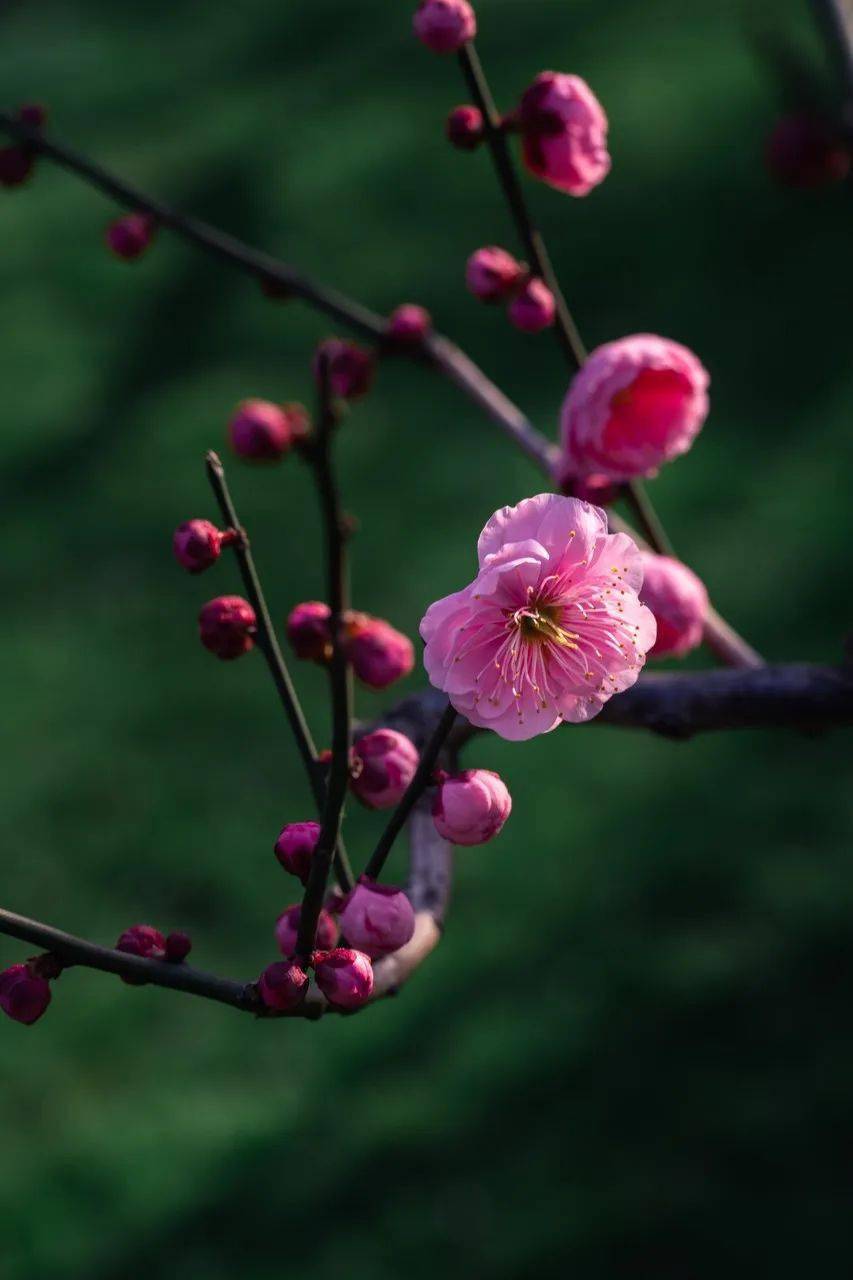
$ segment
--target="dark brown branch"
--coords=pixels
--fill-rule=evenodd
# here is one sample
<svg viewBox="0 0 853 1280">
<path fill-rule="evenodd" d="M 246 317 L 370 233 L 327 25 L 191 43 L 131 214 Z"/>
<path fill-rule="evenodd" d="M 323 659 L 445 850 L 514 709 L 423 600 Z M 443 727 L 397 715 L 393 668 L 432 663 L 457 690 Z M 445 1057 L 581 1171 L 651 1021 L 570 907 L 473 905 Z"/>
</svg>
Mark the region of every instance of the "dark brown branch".
<svg viewBox="0 0 853 1280">
<path fill-rule="evenodd" d="M 352 674 L 345 647 L 344 614 L 349 607 L 348 574 L 346 547 L 349 529 L 342 507 L 332 465 L 332 435 L 336 422 L 329 380 L 328 361 L 322 357 L 319 363 L 319 411 L 315 434 L 308 451 L 308 457 L 315 477 L 321 505 L 326 551 L 326 574 L 330 613 L 329 624 L 332 649 L 329 668 L 332 702 L 332 754 L 320 835 L 313 856 L 302 904 L 297 941 L 297 955 L 307 960 L 313 951 L 319 914 L 325 897 L 333 851 L 339 838 L 348 782 L 353 693 Z"/>
<path fill-rule="evenodd" d="M 814 732 L 853 726 L 853 666 L 827 666 L 798 663 L 736 669 L 675 673 L 645 672 L 634 686 L 610 699 L 590 724 L 647 730 L 676 740 L 704 732 L 741 729 L 788 729 Z M 440 691 L 428 688 L 388 710 L 379 722 L 406 734 L 417 744 L 426 740 L 441 716 L 446 699 Z M 460 718 L 449 741 L 457 748 L 479 731 Z M 584 729 L 569 726 L 576 733 Z"/>
<path fill-rule="evenodd" d="M 0 128 L 80 177 L 126 207 L 150 212 L 177 234 L 255 278 L 288 287 L 292 294 L 365 336 L 380 339 L 384 334 L 383 319 L 357 302 L 282 263 L 197 220 L 176 212 L 147 196 L 63 144 L 48 139 L 41 131 L 28 127 L 10 113 L 0 113 Z M 560 451 L 536 429 L 521 409 L 512 402 L 461 349 L 441 334 L 433 334 L 420 349 L 412 348 L 414 358 L 422 358 L 478 406 L 535 463 L 551 482 Z M 706 620 L 705 643 L 725 662 L 759 665 L 762 660 L 713 609 Z M 633 530 L 614 515 L 610 523 L 637 538 Z"/>
<path fill-rule="evenodd" d="M 417 769 L 407 789 L 392 815 L 365 869 L 365 875 L 374 880 L 378 878 L 394 843 L 431 779 L 441 752 L 450 734 L 457 716 L 455 708 L 445 700 L 444 707 L 430 738 L 423 748 Z"/>
<path fill-rule="evenodd" d="M 55 955 L 67 966 L 79 965 L 173 989 L 220 1002 L 244 1011 L 257 1013 L 263 1010 L 253 984 L 245 984 L 201 972 L 186 965 L 148 959 L 97 945 L 52 927 L 0 908 L 0 933 L 18 939 Z"/>
<path fill-rule="evenodd" d="M 555 333 L 568 364 L 570 373 L 574 373 L 587 359 L 587 351 L 561 288 L 543 237 L 536 226 L 522 188 L 503 124 L 474 44 L 469 42 L 459 50 L 460 66 L 469 89 L 484 118 L 486 140 L 500 185 L 520 239 L 534 274 L 543 280 L 553 295 L 556 307 Z M 642 482 L 634 478 L 624 486 L 625 496 L 651 546 L 660 554 L 673 555 L 671 543 Z"/>
<path fill-rule="evenodd" d="M 211 450 L 206 456 L 207 475 L 226 527 L 235 529 L 239 535 L 234 550 L 247 596 L 255 612 L 257 620 L 256 642 L 265 659 L 296 742 L 318 810 L 324 809 L 326 789 L 324 772 L 317 759 L 317 751 L 275 632 L 254 562 L 247 533 L 240 522 L 227 483 L 224 468 L 217 454 Z M 347 892 L 354 883 L 343 842 L 339 836 L 335 853 L 336 871 L 342 888 Z"/>
</svg>

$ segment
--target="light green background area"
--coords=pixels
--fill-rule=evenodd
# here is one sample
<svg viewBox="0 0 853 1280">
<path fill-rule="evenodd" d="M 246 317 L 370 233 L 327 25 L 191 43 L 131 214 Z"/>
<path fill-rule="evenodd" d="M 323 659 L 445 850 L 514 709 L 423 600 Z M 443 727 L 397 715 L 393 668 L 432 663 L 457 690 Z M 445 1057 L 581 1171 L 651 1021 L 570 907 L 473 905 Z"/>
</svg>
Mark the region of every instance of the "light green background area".
<svg viewBox="0 0 853 1280">
<path fill-rule="evenodd" d="M 849 735 L 719 734 L 680 745 L 592 725 L 520 745 L 479 739 L 466 761 L 501 770 L 515 797 L 511 822 L 495 844 L 461 852 L 446 941 L 402 997 L 356 1018 L 311 1025 L 253 1022 L 221 1007 L 75 970 L 60 979 L 49 1014 L 32 1030 L 0 1024 L 2 1280 L 364 1278 L 564 1276 L 669 1278 L 813 1274 L 844 1261 L 849 1205 L 853 966 Z M 311 816 L 310 800 L 260 657 L 219 665 L 197 645 L 194 616 L 208 596 L 239 589 L 231 563 L 191 580 L 170 559 L 171 528 L 187 516 L 214 514 L 200 462 L 240 397 L 308 398 L 310 348 L 330 327 L 305 307 L 267 302 L 252 283 L 164 234 L 144 261 L 125 267 L 102 248 L 110 205 L 70 176 L 42 163 L 29 187 L 0 198 L 3 590 L 0 815 L 4 905 L 109 943 L 134 920 L 191 930 L 198 965 L 250 979 L 274 957 L 273 918 L 294 897 L 270 851 L 282 822 Z M 772 187 L 760 158 L 779 98 L 751 43 L 757 20 L 770 21 L 819 66 L 822 51 L 804 2 L 743 6 L 711 0 L 480 0 L 481 53 L 504 106 L 545 66 L 584 74 L 610 113 L 613 173 L 588 199 L 576 202 L 531 183 L 528 190 L 588 344 L 644 329 L 688 342 L 712 371 L 712 415 L 690 456 L 662 473 L 652 492 L 680 552 L 705 578 L 719 607 L 771 659 L 837 660 L 850 622 L 851 189 L 799 194 Z M 57 133 L 153 192 L 384 310 L 419 300 L 550 434 L 567 380 L 555 343 L 518 334 L 461 287 L 465 256 L 483 242 L 515 247 L 486 156 L 456 154 L 442 141 L 443 114 L 465 97 L 453 59 L 435 58 L 409 38 L 411 3 L 400 0 L 113 4 L 53 2 L 4 8 L 0 49 L 4 103 L 44 98 Z M 339 436 L 347 503 L 363 525 L 353 547 L 355 602 L 414 634 L 426 604 L 470 578 L 476 533 L 493 508 L 538 491 L 542 479 L 465 399 L 413 365 L 389 364 Z M 275 615 L 323 592 L 315 496 L 296 459 L 274 469 L 230 468 Z M 328 736 L 324 680 L 314 668 L 297 672 L 318 738 Z M 381 819 L 351 811 L 347 839 L 356 860 L 366 858 Z M 0 938 L 3 965 L 27 950 Z M 361 696 L 365 716 L 386 699 Z"/>
</svg>

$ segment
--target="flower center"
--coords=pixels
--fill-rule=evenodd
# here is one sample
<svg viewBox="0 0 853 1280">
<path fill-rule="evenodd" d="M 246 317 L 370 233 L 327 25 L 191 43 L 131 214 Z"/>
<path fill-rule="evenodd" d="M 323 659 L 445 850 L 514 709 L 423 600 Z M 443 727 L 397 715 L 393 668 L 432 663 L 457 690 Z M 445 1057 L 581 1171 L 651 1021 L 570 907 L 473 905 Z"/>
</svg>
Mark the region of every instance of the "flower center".
<svg viewBox="0 0 853 1280">
<path fill-rule="evenodd" d="M 560 625 L 557 616 L 557 610 L 552 606 L 528 606 L 515 610 L 512 616 L 512 622 L 525 638 L 540 643 L 547 641 L 576 650 L 579 637 L 576 633 L 567 630 Z"/>
</svg>

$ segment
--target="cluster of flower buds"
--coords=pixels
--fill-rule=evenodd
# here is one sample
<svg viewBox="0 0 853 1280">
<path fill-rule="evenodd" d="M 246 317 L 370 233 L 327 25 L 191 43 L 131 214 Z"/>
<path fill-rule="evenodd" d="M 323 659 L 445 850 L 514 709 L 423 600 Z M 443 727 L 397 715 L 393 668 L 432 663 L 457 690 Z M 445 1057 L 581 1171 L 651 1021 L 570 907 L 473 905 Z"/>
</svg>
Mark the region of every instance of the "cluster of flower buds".
<svg viewBox="0 0 853 1280">
<path fill-rule="evenodd" d="M 292 1013 L 299 1009 L 307 996 L 309 985 L 308 968 L 313 969 L 317 985 L 331 1006 L 339 1010 L 352 1011 L 364 1005 L 372 994 L 374 982 L 372 960 L 365 953 L 349 948 L 322 948 L 314 951 L 306 967 L 293 958 L 273 963 L 264 970 L 257 983 L 258 994 L 266 1008 L 276 1013 Z"/>
<path fill-rule="evenodd" d="M 437 830 L 443 838 L 457 845 L 470 846 L 486 843 L 499 834 L 511 812 L 512 804 L 510 793 L 497 772 L 481 769 L 468 769 L 453 775 L 440 771 L 436 775 L 437 784 L 432 807 L 432 815 Z"/>
<path fill-rule="evenodd" d="M 782 117 L 776 124 L 766 144 L 765 158 L 770 175 L 782 185 L 797 188 L 816 188 L 837 183 L 847 177 L 851 168 L 851 151 L 838 126 L 826 118 L 813 112 L 800 111 Z"/>
<path fill-rule="evenodd" d="M 421 0 L 413 19 L 414 33 L 421 42 L 434 52 L 443 54 L 454 52 L 476 36 L 477 30 L 476 14 L 468 0 Z"/>
<path fill-rule="evenodd" d="M 368 687 L 375 690 L 384 689 L 411 672 L 414 665 L 414 650 L 411 640 L 386 621 L 358 611 L 348 611 L 344 616 L 344 638 L 346 655 L 357 678 Z M 329 623 L 331 612 L 326 604 L 316 601 L 308 601 L 295 606 L 288 617 L 285 628 L 296 657 L 323 664 L 329 661 L 332 651 L 332 641 Z"/>
<path fill-rule="evenodd" d="M 0 973 L 0 1009 L 11 1019 L 24 1025 L 32 1025 L 43 1015 L 51 1001 L 50 981 L 58 977 L 62 970 L 62 964 L 56 957 L 47 954 L 31 958 L 26 962 L 14 964 Z"/>
<path fill-rule="evenodd" d="M 419 304 L 405 303 L 396 308 L 390 315 L 387 328 L 387 338 L 392 347 L 405 348 L 418 347 L 432 331 L 432 318 L 429 312 Z"/>
<path fill-rule="evenodd" d="M 310 431 L 310 418 L 304 406 L 298 403 L 277 404 L 259 398 L 250 398 L 239 403 L 229 421 L 228 432 L 230 443 L 235 453 L 246 460 L 265 462 L 278 460 L 307 437 Z"/>
<path fill-rule="evenodd" d="M 701 643 L 708 609 L 708 594 L 704 584 L 692 570 L 675 558 L 644 552 L 641 555 L 644 577 L 639 599 L 653 612 L 657 625 L 657 637 L 649 654 L 658 657 L 683 657 Z"/>
<path fill-rule="evenodd" d="M 116 950 L 132 955 L 155 960 L 162 960 L 172 963 L 182 963 L 192 950 L 192 943 L 188 934 L 182 931 L 173 932 L 166 935 L 151 925 L 137 924 L 130 927 L 121 934 L 116 944 Z M 130 985 L 142 985 L 145 979 L 122 975 L 122 980 Z"/>
<path fill-rule="evenodd" d="M 419 751 L 408 737 L 394 729 L 382 728 L 359 737 L 354 743 L 351 754 L 350 789 L 359 801 L 368 808 L 378 810 L 393 808 L 398 804 L 412 780 L 419 762 Z"/>
<path fill-rule="evenodd" d="M 248 601 L 238 596 L 221 596 L 208 601 L 199 612 L 199 637 L 203 646 L 221 660 L 235 660 L 252 649 L 257 628 L 257 619 L 254 609 Z"/>
<path fill-rule="evenodd" d="M 506 303 L 508 318 L 514 326 L 524 332 L 535 333 L 553 325 L 556 314 L 556 305 L 553 293 L 541 279 L 531 275 L 526 267 L 500 246 L 485 246 L 472 253 L 466 264 L 465 280 L 469 291 L 481 301 L 489 303 Z"/>
<path fill-rule="evenodd" d="M 315 351 L 312 367 L 315 379 L 319 385 L 324 366 L 332 397 L 344 400 L 354 400 L 366 394 L 372 384 L 375 372 L 375 359 L 372 353 L 353 342 L 336 338 L 328 338 L 319 343 Z"/>
<path fill-rule="evenodd" d="M 235 529 L 221 530 L 206 519 L 196 518 L 183 523 L 175 531 L 173 538 L 173 552 L 178 564 L 192 574 L 198 574 L 209 568 L 218 560 L 223 548 L 232 544 L 238 540 L 239 534 Z"/>
<path fill-rule="evenodd" d="M 619 483 L 637 476 L 653 476 L 662 464 L 688 451 L 707 417 L 709 375 L 695 354 L 681 344 L 653 334 L 637 334 L 610 342 L 595 349 L 572 381 L 561 409 L 561 453 L 555 477 L 559 485 L 567 476 Z"/>
<path fill-rule="evenodd" d="M 36 150 L 25 142 L 19 142 L 0 148 L 0 186 L 12 188 L 22 185 L 32 173 L 35 162 Z M 34 129 L 42 128 L 47 118 L 47 110 L 42 104 L 23 104 L 16 113 L 20 122 Z"/>
<path fill-rule="evenodd" d="M 150 245 L 156 232 L 156 221 L 151 215 L 141 212 L 133 212 L 112 221 L 106 228 L 105 239 L 108 247 L 115 256 L 124 261 L 135 261 L 143 255 Z"/>
</svg>

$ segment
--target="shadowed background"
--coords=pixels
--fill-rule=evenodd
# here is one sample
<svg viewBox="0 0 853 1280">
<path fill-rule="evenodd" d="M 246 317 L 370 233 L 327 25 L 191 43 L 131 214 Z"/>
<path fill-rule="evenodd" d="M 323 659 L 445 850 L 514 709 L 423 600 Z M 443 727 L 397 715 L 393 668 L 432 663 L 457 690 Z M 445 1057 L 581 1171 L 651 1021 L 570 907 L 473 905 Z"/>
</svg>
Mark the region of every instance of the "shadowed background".
<svg viewBox="0 0 853 1280">
<path fill-rule="evenodd" d="M 478 740 L 466 762 L 501 769 L 514 795 L 514 815 L 497 843 L 462 852 L 446 941 L 402 997 L 358 1017 L 311 1025 L 253 1022 L 224 1008 L 78 970 L 65 974 L 39 1026 L 0 1025 L 2 1279 L 268 1279 L 297 1270 L 315 1280 L 451 1276 L 701 1277 L 811 1274 L 845 1256 L 849 1216 L 853 966 L 849 738 L 754 733 L 675 744 L 593 725 L 520 744 Z M 201 464 L 240 397 L 310 398 L 309 350 L 330 326 L 302 305 L 268 302 L 250 282 L 163 233 L 146 259 L 131 267 L 109 258 L 101 237 L 113 207 L 73 178 L 42 162 L 31 184 L 0 198 L 3 591 L 0 810 L 4 905 L 108 943 L 135 920 L 192 931 L 198 965 L 250 978 L 275 957 L 272 922 L 295 895 L 270 852 L 282 822 L 312 816 L 308 792 L 260 656 L 220 665 L 195 640 L 196 610 L 210 596 L 240 589 L 229 558 L 203 578 L 186 578 L 171 560 L 171 529 L 190 515 L 214 515 Z M 662 473 L 652 492 L 680 552 L 706 580 L 720 609 L 771 659 L 837 660 L 849 620 L 851 189 L 799 194 L 772 187 L 760 156 L 780 104 L 747 41 L 749 6 L 710 0 L 480 0 L 481 54 L 505 109 L 543 66 L 588 78 L 611 115 L 613 174 L 585 201 L 530 184 L 530 196 L 588 344 L 645 329 L 689 343 L 712 371 L 712 414 L 692 454 Z M 44 99 L 57 134 L 154 192 L 385 310 L 419 300 L 549 433 L 567 382 L 556 343 L 519 334 L 463 291 L 463 260 L 480 243 L 514 244 L 485 154 L 456 154 L 442 141 L 443 114 L 465 96 L 454 60 L 434 57 L 410 39 L 411 4 L 398 0 L 115 4 L 71 2 L 5 6 L 0 49 L 4 105 Z M 476 534 L 494 507 L 539 491 L 543 480 L 454 389 L 406 363 L 389 364 L 339 436 L 347 505 L 363 522 L 353 548 L 355 603 L 414 633 L 426 604 L 470 579 Z M 273 469 L 229 468 L 275 615 L 322 593 L 317 509 L 307 476 L 294 458 Z M 779 0 L 773 19 L 819 67 L 823 51 L 802 0 Z M 313 667 L 296 672 L 319 740 L 327 738 L 324 680 Z M 351 811 L 347 842 L 363 861 L 382 819 Z M 27 949 L 0 938 L 2 965 L 24 958 Z M 394 694 L 359 698 L 367 716 Z"/>
</svg>

